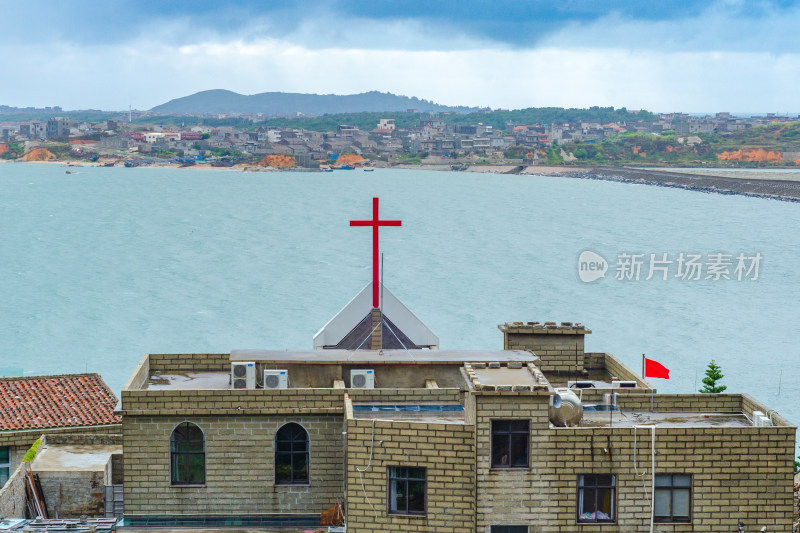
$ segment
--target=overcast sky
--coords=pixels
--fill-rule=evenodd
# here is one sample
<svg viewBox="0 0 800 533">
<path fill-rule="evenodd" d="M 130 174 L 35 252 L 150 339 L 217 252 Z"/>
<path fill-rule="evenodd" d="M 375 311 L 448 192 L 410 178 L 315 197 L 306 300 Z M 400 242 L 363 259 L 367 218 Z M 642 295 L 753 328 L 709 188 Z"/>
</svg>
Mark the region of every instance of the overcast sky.
<svg viewBox="0 0 800 533">
<path fill-rule="evenodd" d="M 450 105 L 489 106 L 494 108 L 614 106 L 668 112 L 800 112 L 800 2 L 747 0 L 697 1 L 587 0 L 535 1 L 515 0 L 349 1 L 339 0 L 253 3 L 194 0 L 32 1 L 0 0 L 0 49 L 4 60 L 0 69 L 0 104 L 19 106 L 61 106 L 66 109 L 147 109 L 174 98 L 209 89 L 227 89 L 247 94 L 271 91 L 348 94 L 376 90 L 419 97 Z"/>
</svg>

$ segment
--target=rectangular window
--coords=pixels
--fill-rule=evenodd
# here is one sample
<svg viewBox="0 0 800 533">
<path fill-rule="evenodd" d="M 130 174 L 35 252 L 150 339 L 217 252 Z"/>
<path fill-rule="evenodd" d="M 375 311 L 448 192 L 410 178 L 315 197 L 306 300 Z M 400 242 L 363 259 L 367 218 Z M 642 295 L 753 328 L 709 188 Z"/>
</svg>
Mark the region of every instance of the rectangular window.
<svg viewBox="0 0 800 533">
<path fill-rule="evenodd" d="M 426 469 L 418 467 L 389 467 L 389 514 L 424 515 L 426 507 Z"/>
<path fill-rule="evenodd" d="M 529 447 L 530 437 L 528 420 L 492 420 L 491 449 L 491 468 L 527 468 L 529 464 Z"/>
<path fill-rule="evenodd" d="M 528 526 L 520 525 L 492 525 L 490 533 L 528 533 Z"/>
<path fill-rule="evenodd" d="M 0 487 L 4 486 L 11 474 L 11 447 L 7 446 L 2 446 L 4 447 L 0 447 Z"/>
<path fill-rule="evenodd" d="M 691 476 L 683 474 L 674 474 L 660 475 L 656 474 L 655 479 L 655 499 L 654 522 L 669 522 L 686 523 L 691 522 Z"/>
<path fill-rule="evenodd" d="M 592 474 L 578 476 L 578 523 L 610 523 L 615 521 L 615 476 L 610 474 Z"/>
</svg>

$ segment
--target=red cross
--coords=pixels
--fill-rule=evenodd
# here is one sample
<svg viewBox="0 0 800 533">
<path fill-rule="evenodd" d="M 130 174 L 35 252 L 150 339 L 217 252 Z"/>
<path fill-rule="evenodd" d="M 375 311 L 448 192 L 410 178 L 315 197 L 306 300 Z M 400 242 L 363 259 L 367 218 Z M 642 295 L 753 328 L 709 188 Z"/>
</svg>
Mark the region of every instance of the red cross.
<svg viewBox="0 0 800 533">
<path fill-rule="evenodd" d="M 372 220 L 350 220 L 350 226 L 371 226 L 373 229 L 373 308 L 379 308 L 379 226 L 402 226 L 401 220 L 379 220 L 379 198 L 373 197 L 373 216 Z"/>
</svg>

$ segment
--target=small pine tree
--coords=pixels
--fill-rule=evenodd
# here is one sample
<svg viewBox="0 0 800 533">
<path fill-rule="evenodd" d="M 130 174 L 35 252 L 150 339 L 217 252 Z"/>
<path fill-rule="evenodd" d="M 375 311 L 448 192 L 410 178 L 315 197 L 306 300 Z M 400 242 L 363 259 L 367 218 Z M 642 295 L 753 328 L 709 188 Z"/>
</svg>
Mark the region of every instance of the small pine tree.
<svg viewBox="0 0 800 533">
<path fill-rule="evenodd" d="M 699 392 L 707 394 L 720 393 L 726 390 L 728 386 L 716 384 L 725 376 L 721 372 L 721 367 L 712 360 L 709 364 L 705 373 L 706 377 L 702 379 L 704 386 Z"/>
</svg>

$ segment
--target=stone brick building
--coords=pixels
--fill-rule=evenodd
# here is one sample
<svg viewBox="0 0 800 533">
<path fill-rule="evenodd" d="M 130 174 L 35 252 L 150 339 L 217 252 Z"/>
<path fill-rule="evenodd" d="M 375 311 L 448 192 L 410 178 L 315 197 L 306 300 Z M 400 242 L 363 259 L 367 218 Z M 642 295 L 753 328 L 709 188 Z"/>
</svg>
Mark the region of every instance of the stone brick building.
<svg viewBox="0 0 800 533">
<path fill-rule="evenodd" d="M 660 394 L 610 354 L 584 352 L 584 337 L 591 331 L 577 323 L 509 323 L 501 326 L 504 350 L 391 349 L 374 336 L 378 326 L 364 332 L 368 349 L 322 349 L 306 351 L 235 350 L 224 354 L 148 354 L 141 361 L 122 391 L 125 517 L 127 526 L 180 525 L 316 526 L 321 512 L 339 503 L 345 508 L 347 532 L 401 531 L 501 533 L 584 531 L 631 532 L 735 532 L 741 520 L 749 531 L 791 531 L 794 426 L 746 394 Z M 393 336 L 420 345 L 439 344 L 417 338 L 430 333 L 397 316 L 377 318 L 382 329 L 404 329 Z M 340 334 L 318 333 L 319 346 L 335 347 L 351 332 L 339 327 Z M 349 310 L 353 327 L 374 322 L 373 309 Z"/>
</svg>

